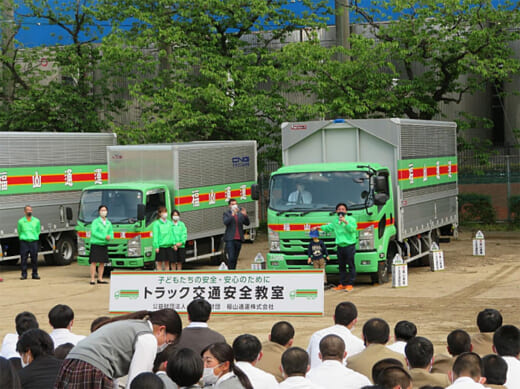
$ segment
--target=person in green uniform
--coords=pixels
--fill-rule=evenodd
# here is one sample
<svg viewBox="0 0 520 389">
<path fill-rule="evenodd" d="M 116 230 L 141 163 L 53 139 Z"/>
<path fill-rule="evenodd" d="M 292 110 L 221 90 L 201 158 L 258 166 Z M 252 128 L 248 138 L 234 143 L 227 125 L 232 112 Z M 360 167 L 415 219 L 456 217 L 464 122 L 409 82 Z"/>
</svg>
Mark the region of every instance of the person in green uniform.
<svg viewBox="0 0 520 389">
<path fill-rule="evenodd" d="M 167 208 L 161 205 L 158 209 L 159 219 L 154 222 L 153 227 L 153 246 L 156 252 L 156 270 L 167 270 L 166 265 L 173 261 L 174 251 L 173 247 L 175 240 L 173 225 L 172 221 L 167 219 L 168 213 Z"/>
<path fill-rule="evenodd" d="M 98 275 L 97 284 L 106 284 L 109 282 L 103 280 L 103 275 L 105 263 L 108 263 L 109 259 L 108 252 L 108 242 L 114 238 L 113 228 L 111 222 L 107 219 L 108 209 L 106 205 L 100 205 L 98 209 L 99 215 L 92 223 L 91 227 L 90 250 L 90 255 L 89 259 L 90 267 L 90 284 L 93 285 L 96 283 L 96 264 L 98 267 Z"/>
<path fill-rule="evenodd" d="M 171 215 L 173 223 L 173 228 L 175 239 L 173 248 L 174 250 L 173 260 L 170 264 L 170 270 L 172 270 L 172 262 L 174 266 L 174 270 L 182 270 L 182 265 L 185 261 L 186 257 L 185 245 L 187 240 L 187 229 L 184 223 L 180 219 L 180 212 L 177 210 L 173 210 Z"/>
<path fill-rule="evenodd" d="M 333 289 L 337 290 L 345 290 L 350 291 L 353 289 L 353 285 L 356 275 L 356 271 L 354 259 L 355 257 L 355 248 L 358 236 L 357 233 L 357 223 L 355 218 L 347 215 L 347 205 L 343 203 L 339 203 L 336 207 L 336 211 L 337 217 L 334 222 L 318 227 L 314 227 L 313 230 L 320 229 L 325 232 L 335 232 L 335 243 L 337 246 L 337 254 L 340 278 L 340 282 L 338 286 Z M 349 268 L 349 276 L 347 281 L 346 272 L 346 268 L 347 264 Z"/>
<path fill-rule="evenodd" d="M 38 262 L 39 236 L 41 231 L 40 220 L 33 216 L 32 206 L 28 205 L 24 207 L 25 216 L 18 221 L 17 229 L 19 237 L 20 243 L 21 269 L 21 280 L 27 279 L 27 261 L 29 254 L 31 258 L 32 274 L 32 279 L 40 279 L 38 272 Z"/>
</svg>

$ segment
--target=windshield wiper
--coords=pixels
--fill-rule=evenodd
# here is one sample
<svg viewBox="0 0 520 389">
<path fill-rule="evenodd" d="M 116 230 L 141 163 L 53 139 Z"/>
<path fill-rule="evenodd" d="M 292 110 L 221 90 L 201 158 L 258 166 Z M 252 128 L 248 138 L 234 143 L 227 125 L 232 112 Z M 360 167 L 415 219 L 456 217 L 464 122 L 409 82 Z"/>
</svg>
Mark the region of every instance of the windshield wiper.
<svg viewBox="0 0 520 389">
<path fill-rule="evenodd" d="M 137 218 L 131 217 L 116 221 L 112 221 L 113 224 L 132 224 L 136 222 L 137 220 Z"/>
<path fill-rule="evenodd" d="M 329 211 L 331 212 L 335 210 L 331 207 L 321 207 L 319 208 L 309 209 L 305 211 L 302 212 L 301 216 L 303 216 L 308 214 L 312 212 Z"/>
<path fill-rule="evenodd" d="M 288 212 L 302 212 L 307 211 L 310 209 L 308 208 L 290 208 L 290 209 L 278 211 L 277 216 L 279 216 Z M 312 211 L 312 209 L 309 210 Z"/>
</svg>

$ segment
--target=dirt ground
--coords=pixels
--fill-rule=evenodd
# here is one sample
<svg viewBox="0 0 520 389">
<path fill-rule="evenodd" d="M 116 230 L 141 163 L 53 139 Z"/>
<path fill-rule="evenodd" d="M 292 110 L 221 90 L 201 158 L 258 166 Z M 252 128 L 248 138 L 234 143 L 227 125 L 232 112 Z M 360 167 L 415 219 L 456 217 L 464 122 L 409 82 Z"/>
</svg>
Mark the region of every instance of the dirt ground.
<svg viewBox="0 0 520 389">
<path fill-rule="evenodd" d="M 257 335 L 262 341 L 266 340 L 271 326 L 277 320 L 289 320 L 296 328 L 295 345 L 306 347 L 311 334 L 318 329 L 332 325 L 334 307 L 341 301 L 353 301 L 359 310 L 359 323 L 354 329 L 355 334 L 360 335 L 363 322 L 372 317 L 382 317 L 393 327 L 397 321 L 406 319 L 416 323 L 420 335 L 428 337 L 434 344 L 438 353 L 445 352 L 446 335 L 453 329 L 461 328 L 471 333 L 477 332 L 476 315 L 482 308 L 491 307 L 498 309 L 504 317 L 504 323 L 520 326 L 520 233 L 486 233 L 486 257 L 472 257 L 472 234 L 468 231 L 460 234 L 458 239 L 441 245 L 444 252 L 446 270 L 432 273 L 428 267 L 409 267 L 409 287 L 400 289 L 391 288 L 391 283 L 380 285 L 370 285 L 368 276 L 359 276 L 352 292 L 327 290 L 325 294 L 325 317 L 296 317 L 220 316 L 210 320 L 210 327 L 224 334 L 229 343 L 238 335 L 245 332 Z M 98 316 L 107 315 L 109 299 L 109 285 L 89 285 L 88 268 L 75 264 L 59 267 L 40 265 L 41 280 L 19 280 L 19 268 L 14 266 L 0 266 L 0 276 L 5 279 L 0 285 L 2 296 L 0 314 L 0 337 L 15 331 L 14 318 L 17 313 L 26 310 L 33 312 L 37 317 L 43 330 L 51 331 L 46 314 L 55 304 L 62 303 L 72 307 L 76 315 L 73 333 L 88 334 L 91 321 Z M 240 259 L 239 268 L 248 268 L 257 252 L 267 253 L 267 241 L 261 237 L 253 244 L 244 244 Z M 199 263 L 188 266 L 192 268 L 210 268 L 210 264 Z M 187 325 L 187 318 L 183 315 L 183 322 Z"/>
</svg>

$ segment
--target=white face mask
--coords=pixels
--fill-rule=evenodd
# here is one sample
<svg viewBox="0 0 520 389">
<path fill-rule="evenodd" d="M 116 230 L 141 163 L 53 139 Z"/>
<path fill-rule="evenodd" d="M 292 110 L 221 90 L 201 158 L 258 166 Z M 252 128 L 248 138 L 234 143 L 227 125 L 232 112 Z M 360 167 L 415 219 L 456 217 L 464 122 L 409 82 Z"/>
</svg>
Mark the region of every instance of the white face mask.
<svg viewBox="0 0 520 389">
<path fill-rule="evenodd" d="M 100 216 L 102 217 L 106 217 L 107 215 L 107 211 L 100 211 Z"/>
<path fill-rule="evenodd" d="M 176 215 L 171 218 L 175 221 L 177 221 L 181 218 L 180 217 Z"/>
<path fill-rule="evenodd" d="M 209 368 L 204 368 L 203 376 L 202 378 L 204 385 L 205 386 L 214 385 L 217 381 L 219 377 L 220 376 L 215 375 L 214 370 L 215 369 L 211 367 Z"/>
<path fill-rule="evenodd" d="M 233 204 L 231 207 L 232 210 L 238 210 L 238 205 L 237 204 Z"/>
<path fill-rule="evenodd" d="M 161 216 L 161 217 L 164 221 L 167 217 L 167 213 L 162 213 Z"/>
<path fill-rule="evenodd" d="M 22 368 L 24 368 L 30 364 L 29 362 L 25 362 L 24 356 L 25 358 L 26 353 L 25 353 L 21 355 L 21 364 Z"/>
<path fill-rule="evenodd" d="M 169 344 L 165 343 L 161 345 L 158 345 L 157 350 L 157 354 L 165 350 L 165 349 L 168 345 Z"/>
</svg>

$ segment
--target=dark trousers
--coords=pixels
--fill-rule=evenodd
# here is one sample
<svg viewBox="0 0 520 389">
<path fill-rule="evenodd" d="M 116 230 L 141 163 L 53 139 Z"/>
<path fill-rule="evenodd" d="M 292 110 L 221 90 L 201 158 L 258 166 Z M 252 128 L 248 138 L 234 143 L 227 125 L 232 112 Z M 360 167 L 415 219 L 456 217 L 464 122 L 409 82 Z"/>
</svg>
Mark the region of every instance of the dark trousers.
<svg viewBox="0 0 520 389">
<path fill-rule="evenodd" d="M 226 240 L 225 250 L 227 255 L 228 261 L 228 268 L 231 270 L 236 269 L 237 262 L 238 258 L 241 248 L 242 242 L 239 240 Z"/>
<path fill-rule="evenodd" d="M 33 276 L 38 274 L 38 268 L 37 264 L 38 260 L 38 255 L 39 241 L 31 241 L 33 242 L 25 241 L 20 241 L 21 270 L 23 278 L 27 276 L 27 261 L 29 254 L 31 258 L 32 272 Z"/>
<path fill-rule="evenodd" d="M 340 246 L 337 247 L 337 253 L 340 278 L 340 285 L 353 285 L 356 275 L 356 271 L 354 259 L 355 255 L 355 244 L 347 246 L 342 247 Z M 349 268 L 349 276 L 347 281 L 346 279 L 346 268 L 347 264 Z"/>
</svg>

